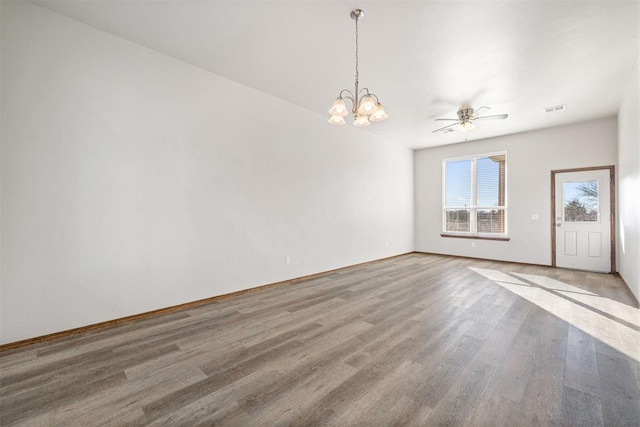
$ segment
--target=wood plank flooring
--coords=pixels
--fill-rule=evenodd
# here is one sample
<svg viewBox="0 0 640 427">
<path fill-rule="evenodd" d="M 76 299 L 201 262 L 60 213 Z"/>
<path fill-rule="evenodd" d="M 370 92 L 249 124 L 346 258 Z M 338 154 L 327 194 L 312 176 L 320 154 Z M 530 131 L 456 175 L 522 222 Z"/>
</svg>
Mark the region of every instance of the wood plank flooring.
<svg viewBox="0 0 640 427">
<path fill-rule="evenodd" d="M 583 425 L 640 426 L 640 312 L 617 276 L 524 265 L 421 254 L 412 254 L 346 269 L 293 284 L 279 286 L 167 314 L 0 353 L 0 425 L 149 426 L 391 426 L 467 425 L 472 426 Z"/>
</svg>

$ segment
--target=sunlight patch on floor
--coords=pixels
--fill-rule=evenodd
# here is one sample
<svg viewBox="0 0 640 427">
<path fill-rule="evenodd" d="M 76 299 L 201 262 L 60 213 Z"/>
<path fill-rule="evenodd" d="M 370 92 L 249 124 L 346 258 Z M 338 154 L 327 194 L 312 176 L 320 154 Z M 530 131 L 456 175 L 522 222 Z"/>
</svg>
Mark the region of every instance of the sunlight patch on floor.
<svg viewBox="0 0 640 427">
<path fill-rule="evenodd" d="M 622 353 L 635 360 L 640 362 L 640 310 L 596 294 L 548 277 L 515 273 L 509 274 L 491 269 L 468 267 L 513 293 L 540 307 Z"/>
<path fill-rule="evenodd" d="M 613 300 L 554 279 L 543 276 L 532 275 L 517 273 L 511 273 L 514 275 L 552 291 L 556 291 L 557 293 L 608 314 L 636 326 L 640 328 L 640 310 L 632 306 Z"/>
</svg>

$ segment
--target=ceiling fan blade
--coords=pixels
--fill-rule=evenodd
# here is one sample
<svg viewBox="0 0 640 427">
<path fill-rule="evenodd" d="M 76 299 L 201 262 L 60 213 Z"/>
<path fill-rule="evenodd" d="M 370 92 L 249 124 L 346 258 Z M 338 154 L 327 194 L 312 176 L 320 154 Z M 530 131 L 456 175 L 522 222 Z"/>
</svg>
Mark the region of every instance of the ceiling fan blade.
<svg viewBox="0 0 640 427">
<path fill-rule="evenodd" d="M 432 133 L 436 133 L 436 132 L 445 130 L 446 129 L 450 128 L 459 124 L 459 122 L 457 122 L 452 124 L 451 124 L 435 130 L 433 131 L 432 132 Z"/>
<path fill-rule="evenodd" d="M 474 116 L 478 114 L 481 111 L 486 110 L 490 110 L 491 108 L 492 107 L 482 106 L 475 110 L 474 111 Z"/>
<path fill-rule="evenodd" d="M 449 118 L 437 118 L 433 120 L 436 121 L 456 121 L 456 122 L 460 120 L 456 118 L 457 119 Z"/>
<path fill-rule="evenodd" d="M 508 114 L 501 114 L 499 115 L 483 116 L 479 117 L 475 117 L 474 120 L 491 120 L 506 119 L 508 116 Z"/>
</svg>

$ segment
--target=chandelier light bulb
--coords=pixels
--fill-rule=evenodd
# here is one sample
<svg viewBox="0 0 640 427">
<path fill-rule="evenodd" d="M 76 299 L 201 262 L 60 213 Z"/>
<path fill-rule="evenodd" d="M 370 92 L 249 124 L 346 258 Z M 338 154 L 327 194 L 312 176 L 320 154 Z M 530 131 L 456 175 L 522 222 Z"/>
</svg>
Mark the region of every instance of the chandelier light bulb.
<svg viewBox="0 0 640 427">
<path fill-rule="evenodd" d="M 330 109 L 329 110 L 329 114 L 333 116 L 336 116 L 345 117 L 348 115 L 348 111 L 345 103 L 343 99 L 341 98 L 337 98 L 333 103 Z"/>
<path fill-rule="evenodd" d="M 332 115 L 328 121 L 330 124 L 338 126 L 347 124 L 345 123 L 344 117 L 336 115 Z"/>
<path fill-rule="evenodd" d="M 369 126 L 370 122 L 367 116 L 365 115 L 357 115 L 354 122 L 353 123 L 354 126 L 358 127 L 362 127 Z"/>
<path fill-rule="evenodd" d="M 360 104 L 358 108 L 358 113 L 361 114 L 371 115 L 376 109 L 376 101 L 373 96 L 369 95 L 366 95 L 361 99 Z"/>
<path fill-rule="evenodd" d="M 369 120 L 372 122 L 377 122 L 385 120 L 388 118 L 388 115 L 384 109 L 384 108 L 379 102 L 378 104 L 377 102 L 375 111 L 370 115 Z"/>
</svg>

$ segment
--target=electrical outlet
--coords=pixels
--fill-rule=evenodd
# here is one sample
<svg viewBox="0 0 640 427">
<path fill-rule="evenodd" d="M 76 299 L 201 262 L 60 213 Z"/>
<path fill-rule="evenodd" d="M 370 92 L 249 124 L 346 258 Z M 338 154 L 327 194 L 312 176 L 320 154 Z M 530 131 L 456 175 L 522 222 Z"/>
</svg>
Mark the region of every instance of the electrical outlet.
<svg viewBox="0 0 640 427">
<path fill-rule="evenodd" d="M 291 263 L 291 258 L 287 256 L 286 258 L 285 256 L 285 263 L 286 265 L 290 265 Z"/>
<path fill-rule="evenodd" d="M 474 248 L 476 247 L 476 242 L 471 242 L 471 247 Z"/>
<path fill-rule="evenodd" d="M 390 245 L 389 242 L 386 242 L 385 246 L 386 244 L 386 248 L 389 248 Z"/>
</svg>

